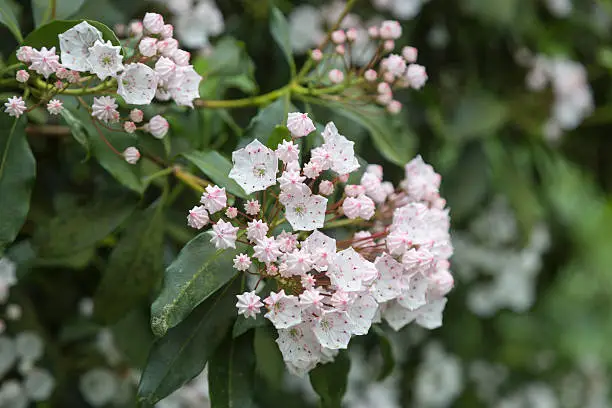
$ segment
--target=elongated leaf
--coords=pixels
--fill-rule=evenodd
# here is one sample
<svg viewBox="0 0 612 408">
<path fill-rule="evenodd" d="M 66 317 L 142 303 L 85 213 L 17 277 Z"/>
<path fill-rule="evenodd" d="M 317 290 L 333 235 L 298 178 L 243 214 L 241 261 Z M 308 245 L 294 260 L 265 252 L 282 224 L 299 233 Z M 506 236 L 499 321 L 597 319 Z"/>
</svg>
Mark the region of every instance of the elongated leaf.
<svg viewBox="0 0 612 408">
<path fill-rule="evenodd" d="M 58 53 L 59 51 L 59 39 L 58 35 L 64 32 L 83 21 L 83 20 L 56 20 L 40 27 L 32 32 L 22 41 L 22 45 L 27 45 L 39 49 L 44 46 L 48 48 L 55 47 Z M 110 41 L 115 45 L 120 45 L 119 40 L 111 29 L 105 25 L 99 22 L 91 20 L 85 20 L 90 24 L 98 29 L 102 33 L 104 41 Z M 18 62 L 14 52 L 9 59 L 9 65 Z"/>
<path fill-rule="evenodd" d="M 23 39 L 17 19 L 11 7 L 11 6 L 7 0 L 0 0 L 0 23 L 6 26 L 11 32 L 15 38 L 19 43 L 23 42 Z"/>
<path fill-rule="evenodd" d="M 275 337 L 271 327 L 260 327 L 255 329 L 254 345 L 256 358 L 256 371 L 267 383 L 270 387 L 280 387 L 282 383 L 283 377 L 285 370 L 285 365 L 280 351 L 274 337 Z"/>
<path fill-rule="evenodd" d="M 192 239 L 181 251 L 173 263 L 166 269 L 162 291 L 154 302 L 151 308 L 152 324 L 152 331 L 158 336 L 164 335 L 168 329 L 177 325 L 198 305 L 212 295 L 232 278 L 237 273 L 232 264 L 232 260 L 238 250 L 217 250 L 210 240 L 211 232 L 204 232 Z"/>
<path fill-rule="evenodd" d="M 74 209 L 69 209 L 59 214 L 45 225 L 41 226 L 35 233 L 33 238 L 34 246 L 38 248 L 39 257 L 48 260 L 67 257 L 92 248 L 97 243 L 114 231 L 133 211 L 137 203 L 132 197 L 126 196 L 105 199 L 96 199 L 90 204 Z"/>
<path fill-rule="evenodd" d="M 229 178 L 228 175 L 232 167 L 231 161 L 215 151 L 202 152 L 196 151 L 183 154 L 183 156 L 195 165 L 216 184 L 221 187 L 225 187 L 228 192 L 236 196 L 243 198 L 247 198 L 248 196 L 244 191 L 234 180 Z"/>
<path fill-rule="evenodd" d="M 128 313 L 131 309 L 144 301 L 161 279 L 163 272 L 162 246 L 164 227 L 162 205 L 158 203 L 153 207 L 148 209 L 129 227 L 112 252 L 105 272 L 94 299 L 96 317 L 105 323 L 115 322 Z"/>
<path fill-rule="evenodd" d="M 285 140 L 291 140 L 291 136 L 290 132 L 286 126 L 276 126 L 269 138 L 266 145 L 273 150 L 277 148 L 279 144 L 281 144 Z"/>
<path fill-rule="evenodd" d="M 237 280 L 200 305 L 190 314 L 188 318 L 176 327 L 170 329 L 166 335 L 155 343 L 149 357 L 141 378 L 138 392 L 140 401 L 150 404 L 154 404 L 199 374 L 218 347 L 226 336 L 236 314 L 235 306 L 236 298 L 240 286 Z"/>
<path fill-rule="evenodd" d="M 310 380 L 313 387 L 321 399 L 321 407 L 326 408 L 341 408 L 341 403 L 347 387 L 348 374 L 350 367 L 350 361 L 346 352 L 340 352 L 333 362 L 321 365 L 310 372 Z"/>
<path fill-rule="evenodd" d="M 262 314 L 258 314 L 255 319 L 251 318 L 246 318 L 242 315 L 238 317 L 233 327 L 232 334 L 233 337 L 236 338 L 249 331 L 252 329 L 259 327 L 262 327 L 266 325 L 266 320 Z"/>
<path fill-rule="evenodd" d="M 255 359 L 253 345 L 253 332 L 249 332 L 237 338 L 228 335 L 221 346 L 214 354 L 209 363 L 209 384 L 211 408 L 246 408 L 255 407 L 253 399 L 253 388 L 255 365 Z"/>
<path fill-rule="evenodd" d="M 360 124 L 368 130 L 374 144 L 379 151 L 387 160 L 398 165 L 402 166 L 414 157 L 416 138 L 411 129 L 404 123 L 397 122 L 398 118 L 392 118 L 381 108 L 369 105 L 359 106 L 355 106 L 326 101 L 324 104 L 338 113 Z"/>
<path fill-rule="evenodd" d="M 81 121 L 71 113 L 69 109 L 65 108 L 60 112 L 63 118 L 71 129 L 71 133 L 74 138 L 86 151 L 88 158 L 90 151 L 90 145 L 88 137 L 86 131 L 85 127 Z"/>
<path fill-rule="evenodd" d="M 54 19 L 64 19 L 70 17 L 78 11 L 85 1 L 86 0 L 55 0 L 55 15 Z M 50 0 L 32 0 L 32 8 L 36 27 L 49 21 L 53 18 Z"/>
<path fill-rule="evenodd" d="M 392 347 L 390 341 L 381 328 L 377 326 L 373 326 L 373 332 L 377 335 L 379 342 L 380 351 L 383 359 L 383 364 L 380 372 L 377 379 L 379 381 L 386 379 L 393 371 L 395 364 Z"/>
<path fill-rule="evenodd" d="M 268 140 L 274 129 L 282 123 L 285 118 L 286 102 L 284 98 L 280 98 L 271 104 L 261 109 L 256 116 L 252 119 L 243 136 L 242 140 L 244 145 L 250 143 L 253 139 L 257 139 L 264 144 L 267 144 Z M 289 109 L 293 108 L 290 104 Z"/>
<path fill-rule="evenodd" d="M 231 37 L 224 37 L 215 44 L 214 50 L 211 56 L 206 58 L 202 58 L 199 63 L 196 63 L 196 68 L 202 73 L 210 75 L 226 77 L 232 77 L 244 75 L 248 78 L 253 78 L 254 70 L 254 65 L 246 50 L 245 44 Z"/>
<path fill-rule="evenodd" d="M 290 32 L 288 23 L 282 12 L 276 7 L 271 7 L 270 26 L 270 30 L 274 39 L 281 49 L 290 67 L 292 77 L 296 75 L 296 70 L 291 43 Z"/>
<path fill-rule="evenodd" d="M 25 118 L 15 119 L 3 113 L 0 117 L 0 255 L 8 244 L 15 240 L 25 220 L 29 210 L 32 187 L 36 174 L 36 162 L 26 139 L 25 130 Z"/>
<path fill-rule="evenodd" d="M 497 131 L 505 124 L 508 118 L 508 110 L 505 104 L 493 94 L 480 90 L 472 90 L 467 94 L 458 103 L 458 108 L 447 128 L 447 136 L 449 139 L 462 141 L 482 137 L 491 137 L 495 136 Z"/>
</svg>

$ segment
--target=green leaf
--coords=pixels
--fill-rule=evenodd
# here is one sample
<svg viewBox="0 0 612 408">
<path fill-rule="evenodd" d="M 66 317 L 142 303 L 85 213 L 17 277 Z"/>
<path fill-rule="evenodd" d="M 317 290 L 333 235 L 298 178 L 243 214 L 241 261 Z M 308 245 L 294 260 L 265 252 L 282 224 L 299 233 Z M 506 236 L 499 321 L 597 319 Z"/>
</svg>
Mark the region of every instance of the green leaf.
<svg viewBox="0 0 612 408">
<path fill-rule="evenodd" d="M 35 25 L 39 26 L 46 23 L 52 19 L 52 0 L 31 0 Z M 54 0 L 55 4 L 55 19 L 64 19 L 69 17 L 76 13 L 86 0 Z"/>
<path fill-rule="evenodd" d="M 265 326 L 267 321 L 262 314 L 257 314 L 255 318 L 246 318 L 242 315 L 238 316 L 236 321 L 234 324 L 232 332 L 232 337 L 236 338 L 249 331 L 252 329 Z"/>
<path fill-rule="evenodd" d="M 380 372 L 377 379 L 379 382 L 385 379 L 392 373 L 395 366 L 395 361 L 392 348 L 391 343 L 386 335 L 382 329 L 378 326 L 373 326 L 373 331 L 377 336 L 379 340 L 379 344 L 381 355 L 383 360 L 383 364 Z"/>
<path fill-rule="evenodd" d="M 50 260 L 71 256 L 90 249 L 98 242 L 105 238 L 126 220 L 133 211 L 137 203 L 133 198 L 124 196 L 115 197 L 105 199 L 95 199 L 87 205 L 80 207 L 67 209 L 52 219 L 45 225 L 41 226 L 35 233 L 33 239 L 34 246 L 38 248 L 39 258 Z"/>
<path fill-rule="evenodd" d="M 15 119 L 3 113 L 0 117 L 0 255 L 8 244 L 14 241 L 26 219 L 29 210 L 32 188 L 36 175 L 36 162 L 26 139 L 25 128 L 26 123 L 25 118 Z"/>
<path fill-rule="evenodd" d="M 210 240 L 212 234 L 208 231 L 200 234 L 187 243 L 180 252 L 178 256 L 166 270 L 164 280 L 163 289 L 151 307 L 151 321 L 153 333 L 159 336 L 164 335 L 168 329 L 177 325 L 198 305 L 212 295 L 236 275 L 232 260 L 238 250 L 217 250 Z"/>
<path fill-rule="evenodd" d="M 332 109 L 338 113 L 359 124 L 368 130 L 374 144 L 380 153 L 389 161 L 400 166 L 404 165 L 413 158 L 415 149 L 416 137 L 407 124 L 399 122 L 399 118 L 395 117 L 391 117 L 381 108 L 370 105 L 365 105 L 361 106 L 341 104 L 336 102 L 325 101 L 324 105 Z"/>
<path fill-rule="evenodd" d="M 270 136 L 276 128 L 278 126 L 282 123 L 285 117 L 286 104 L 284 98 L 280 98 L 271 104 L 261 109 L 258 113 L 251 121 L 246 129 L 242 139 L 245 144 L 250 143 L 253 139 L 257 139 L 262 143 L 267 145 Z"/>
<path fill-rule="evenodd" d="M 86 150 L 88 159 L 90 153 L 90 146 L 88 138 L 85 127 L 82 122 L 71 113 L 69 109 L 65 108 L 61 111 L 62 117 L 70 128 L 72 135 L 77 142 Z"/>
<path fill-rule="evenodd" d="M 271 327 L 260 327 L 255 329 L 254 347 L 256 358 L 256 372 L 266 381 L 269 386 L 278 388 L 281 387 L 285 370 L 285 366 L 282 355 L 274 338 L 273 332 Z"/>
<path fill-rule="evenodd" d="M 150 293 L 160 281 L 163 274 L 162 244 L 164 231 L 163 208 L 162 202 L 158 202 L 143 213 L 138 215 L 136 221 L 127 227 L 126 232 L 118 242 L 110 255 L 109 261 L 94 298 L 94 309 L 96 318 L 107 324 L 118 320 L 136 306 L 145 301 Z"/>
<path fill-rule="evenodd" d="M 233 339 L 231 335 L 227 336 L 223 343 L 210 359 L 209 366 L 209 384 L 211 408 L 245 408 L 256 407 L 253 398 L 253 390 L 255 363 L 255 359 L 253 347 L 253 331 Z"/>
<path fill-rule="evenodd" d="M 317 367 L 310 372 L 310 381 L 314 389 L 321 398 L 321 408 L 341 408 L 341 403 L 347 387 L 348 374 L 350 367 L 350 360 L 345 351 L 341 351 L 333 362 L 321 365 Z"/>
<path fill-rule="evenodd" d="M 11 32 L 15 38 L 19 43 L 23 43 L 23 37 L 21 33 L 18 21 L 13 11 L 12 6 L 8 0 L 0 0 L 0 23 L 6 26 Z"/>
<path fill-rule="evenodd" d="M 22 41 L 22 45 L 26 45 L 39 49 L 43 46 L 48 48 L 55 47 L 59 53 L 59 39 L 58 35 L 64 32 L 83 21 L 83 20 L 57 20 L 39 27 L 32 32 Z M 118 39 L 112 30 L 105 25 L 99 22 L 91 20 L 84 20 L 90 24 L 100 30 L 105 41 L 110 41 L 115 45 L 121 45 Z M 9 59 L 9 64 L 13 64 L 18 62 L 14 52 Z"/>
<path fill-rule="evenodd" d="M 296 76 L 296 68 L 293 56 L 293 52 L 291 44 L 290 31 L 288 23 L 282 12 L 276 7 L 271 7 L 270 26 L 270 30 L 273 37 L 276 42 L 281 49 L 290 67 L 292 77 Z"/>
<path fill-rule="evenodd" d="M 195 67 L 199 72 L 209 75 L 228 77 L 232 77 L 245 74 L 249 78 L 253 78 L 254 69 L 254 65 L 246 50 L 245 44 L 231 37 L 224 37 L 215 44 L 215 49 L 210 57 L 202 59 L 200 63 L 196 63 Z"/>
<path fill-rule="evenodd" d="M 182 323 L 168 331 L 166 335 L 155 343 L 149 357 L 141 378 L 138 392 L 140 401 L 150 404 L 154 404 L 199 374 L 225 338 L 236 314 L 235 307 L 236 297 L 240 287 L 238 279 L 221 291 L 198 306 Z"/>
<path fill-rule="evenodd" d="M 208 177 L 216 184 L 221 187 L 225 187 L 228 192 L 238 197 L 247 198 L 248 196 L 240 186 L 232 179 L 228 177 L 230 171 L 232 167 L 232 162 L 219 153 L 215 151 L 202 152 L 198 151 L 191 151 L 193 152 L 184 153 L 183 156 L 195 165 Z"/>
<path fill-rule="evenodd" d="M 452 140 L 459 140 L 461 141 L 483 137 L 490 137 L 495 136 L 498 131 L 506 122 L 508 118 L 508 110 L 505 104 L 492 94 L 481 90 L 471 90 L 458 103 L 458 108 L 455 113 L 447 128 L 447 137 Z"/>
<path fill-rule="evenodd" d="M 291 140 L 291 136 L 290 132 L 286 126 L 276 126 L 271 134 L 268 139 L 266 146 L 273 150 L 277 148 L 279 144 L 286 140 Z"/>
</svg>

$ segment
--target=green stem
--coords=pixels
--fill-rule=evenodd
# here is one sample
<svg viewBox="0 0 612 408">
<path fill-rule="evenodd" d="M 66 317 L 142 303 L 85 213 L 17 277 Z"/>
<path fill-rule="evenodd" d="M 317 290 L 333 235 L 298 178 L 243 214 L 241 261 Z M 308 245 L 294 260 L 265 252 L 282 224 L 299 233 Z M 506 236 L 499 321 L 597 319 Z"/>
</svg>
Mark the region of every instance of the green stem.
<svg viewBox="0 0 612 408">
<path fill-rule="evenodd" d="M 321 229 L 329 229 L 342 227 L 352 225 L 358 225 L 364 223 L 364 220 L 358 219 L 352 219 L 344 218 L 346 219 L 341 219 L 339 220 L 326 223 L 324 227 Z"/>
<path fill-rule="evenodd" d="M 265 105 L 270 103 L 282 96 L 290 92 L 291 88 L 291 85 L 287 85 L 283 87 L 262 95 L 234 100 L 200 100 L 196 101 L 196 105 L 200 107 L 216 109 L 223 108 L 236 108 L 256 106 Z"/>
<path fill-rule="evenodd" d="M 4 75 L 7 72 L 15 70 L 23 66 L 24 64 L 20 62 L 19 63 L 13 64 L 6 67 L 1 70 L 0 71 L 0 75 Z M 13 78 L 11 78 L 11 79 L 17 81 Z"/>
</svg>

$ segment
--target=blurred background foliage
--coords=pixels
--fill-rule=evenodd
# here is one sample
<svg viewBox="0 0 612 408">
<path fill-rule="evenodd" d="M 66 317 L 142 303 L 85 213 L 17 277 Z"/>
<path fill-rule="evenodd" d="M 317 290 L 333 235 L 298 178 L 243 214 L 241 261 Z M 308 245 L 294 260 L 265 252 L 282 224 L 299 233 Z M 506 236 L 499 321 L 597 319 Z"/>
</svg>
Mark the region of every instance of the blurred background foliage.
<svg viewBox="0 0 612 408">
<path fill-rule="evenodd" d="M 453 266 L 457 288 L 450 294 L 442 328 L 428 333 L 410 325 L 398 334 L 382 333 L 355 339 L 346 405 L 352 407 L 610 407 L 612 400 L 608 394 L 612 364 L 612 208 L 609 196 L 612 185 L 611 137 L 612 0 L 573 0 L 570 12 L 559 13 L 553 0 L 394 0 L 418 4 L 419 14 L 402 21 L 404 34 L 397 46 L 411 45 L 419 48 L 419 62 L 427 67 L 430 82 L 421 90 L 398 95 L 404 106 L 402 121 L 395 123 L 379 111 L 367 116 L 327 106 L 306 106 L 303 101 L 293 101 L 299 109 L 312 109 L 318 124 L 334 119 L 340 130 L 356 142 L 356 150 L 366 162 L 385 164 L 385 176 L 397 182 L 403 175 L 399 162 L 420 153 L 443 177 L 443 193 L 451 209 L 456 250 Z M 120 184 L 96 164 L 75 140 L 30 132 L 30 140 L 38 161 L 39 173 L 28 221 L 18 241 L 7 250 L 7 256 L 18 265 L 19 284 L 11 293 L 11 301 L 23 306 L 23 318 L 7 327 L 10 333 L 37 332 L 45 341 L 44 365 L 52 372 L 57 384 L 51 399 L 34 407 L 122 406 L 105 400 L 103 405 L 83 396 L 84 374 L 95 367 L 109 367 L 125 384 L 131 368 L 141 369 L 154 336 L 150 333 L 146 291 L 120 320 L 114 311 L 105 316 L 104 294 L 98 289 L 105 271 L 113 266 L 116 244 L 137 245 L 140 237 L 156 233 L 136 226 L 138 233 L 122 234 L 126 226 L 144 224 L 130 213 L 140 202 L 121 199 L 130 190 L 144 190 L 149 176 L 160 169 L 152 162 L 143 162 L 143 185 L 130 187 L 130 179 L 117 164 L 96 156 Z M 203 99 L 237 98 L 267 92 L 285 85 L 290 74 L 281 50 L 274 46 L 269 30 L 269 8 L 273 3 L 289 16 L 305 3 L 321 10 L 329 1 L 217 0 L 226 29 L 196 56 L 194 65 L 205 78 L 200 89 Z M 283 117 L 279 102 L 259 109 L 183 111 L 161 106 L 172 127 L 168 144 L 149 138 L 139 143 L 162 158 L 197 149 L 229 153 L 247 139 L 268 134 Z M 294 378 L 283 378 L 283 364 L 270 331 L 261 327 L 254 332 L 259 406 L 311 406 L 313 402 L 310 386 Z M 112 27 L 154 10 L 172 16 L 171 8 L 164 1 L 71 0 L 62 17 L 96 19 Z M 554 86 L 535 91 L 529 80 L 538 56 L 576 61 L 583 65 L 587 80 L 560 96 Z M 159 254 L 167 265 L 192 235 L 184 224 L 184 214 L 195 196 L 187 191 L 173 189 L 173 206 L 166 211 Z M 592 93 L 593 102 L 576 126 L 561 130 L 548 127 L 557 98 L 571 98 L 574 92 Z M 42 17 L 39 2 L 2 0 L 0 6 L 13 8 L 24 34 L 32 30 Z M 382 1 L 359 0 L 353 11 L 363 22 L 380 17 L 393 18 Z M 7 28 L 0 28 L 0 51 L 6 60 L 17 45 Z M 168 187 L 156 179 L 144 195 L 147 207 Z M 91 381 L 102 390 L 112 380 L 100 376 Z M 393 373 L 382 382 L 376 382 L 380 372 Z M 45 123 L 34 111 L 29 121 Z M 135 406 L 129 396 L 121 401 L 124 406 Z M 557 81 L 574 81 L 572 75 L 560 76 Z M 160 217 L 153 207 L 144 216 Z M 90 298 L 94 299 L 93 319 L 90 315 Z M 85 146 L 97 156 L 96 146 Z M 306 59 L 298 55 L 298 67 Z"/>
</svg>

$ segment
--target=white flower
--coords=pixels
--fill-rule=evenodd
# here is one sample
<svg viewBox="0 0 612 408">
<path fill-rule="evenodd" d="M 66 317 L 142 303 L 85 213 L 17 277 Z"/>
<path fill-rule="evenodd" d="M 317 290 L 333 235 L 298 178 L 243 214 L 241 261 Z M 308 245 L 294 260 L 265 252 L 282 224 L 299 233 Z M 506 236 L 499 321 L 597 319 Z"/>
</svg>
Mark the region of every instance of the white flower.
<svg viewBox="0 0 612 408">
<path fill-rule="evenodd" d="M 215 185 L 210 187 L 210 185 L 206 187 L 205 191 L 202 195 L 200 201 L 206 208 L 211 215 L 221 210 L 227 206 L 227 197 L 225 188 L 221 188 Z"/>
<path fill-rule="evenodd" d="M 305 194 L 309 194 L 310 192 L 309 188 L 303 183 L 306 177 L 300 175 L 300 171 L 284 171 L 281 176 L 277 179 L 280 185 L 281 190 L 290 194 L 296 195 Z"/>
<path fill-rule="evenodd" d="M 114 98 L 107 96 L 103 96 L 99 97 L 94 97 L 94 101 L 92 105 L 92 116 L 104 122 L 109 123 L 117 122 L 119 119 L 119 113 L 117 110 L 118 106 Z"/>
<path fill-rule="evenodd" d="M 193 108 L 193 100 L 199 98 L 199 87 L 202 77 L 195 71 L 191 65 L 185 66 L 177 66 L 175 77 L 168 82 L 168 90 L 175 103 L 181 106 L 188 106 Z"/>
<path fill-rule="evenodd" d="M 417 273 L 408 278 L 404 277 L 407 281 L 407 286 L 396 300 L 402 306 L 411 311 L 419 308 L 427 303 L 427 291 L 429 283 L 423 274 L 417 271 Z"/>
<path fill-rule="evenodd" d="M 408 46 L 407 46 L 402 49 L 402 55 L 405 60 L 409 63 L 413 63 L 417 61 L 418 56 L 418 52 L 417 48 Z"/>
<path fill-rule="evenodd" d="M 279 159 L 286 163 L 293 162 L 298 160 L 300 151 L 298 146 L 291 141 L 284 140 L 281 144 L 279 144 L 276 150 L 276 154 Z"/>
<path fill-rule="evenodd" d="M 337 253 L 335 257 L 334 262 L 330 262 L 328 273 L 332 283 L 339 289 L 345 292 L 355 292 L 363 290 L 363 284 L 376 278 L 378 274 L 378 272 L 374 264 L 365 259 L 351 247 Z"/>
<path fill-rule="evenodd" d="M 44 343 L 41 337 L 36 332 L 30 331 L 22 331 L 15 338 L 16 354 L 23 359 L 32 362 L 36 362 L 43 356 L 44 350 Z"/>
<path fill-rule="evenodd" d="M 381 39 L 386 40 L 394 40 L 399 38 L 402 34 L 402 28 L 398 21 L 392 21 L 386 20 L 388 21 L 383 21 L 379 29 L 379 34 Z"/>
<path fill-rule="evenodd" d="M 22 46 L 17 49 L 16 54 L 17 59 L 22 62 L 26 63 L 30 63 L 32 54 L 33 48 L 29 46 Z"/>
<path fill-rule="evenodd" d="M 115 373 L 108 369 L 104 368 L 95 368 L 90 370 L 80 377 L 79 384 L 79 389 L 86 402 L 95 407 L 102 407 L 112 402 L 120 388 L 119 379 Z"/>
<path fill-rule="evenodd" d="M 150 37 L 145 37 L 139 42 L 138 49 L 140 53 L 145 57 L 154 57 L 157 53 L 157 39 Z"/>
<path fill-rule="evenodd" d="M 399 77 L 405 73 L 406 67 L 406 62 L 403 57 L 395 54 L 391 54 L 386 58 L 381 61 L 381 65 L 386 71 L 391 73 L 395 77 Z"/>
<path fill-rule="evenodd" d="M 421 65 L 417 64 L 410 64 L 406 70 L 405 74 L 405 78 L 413 89 L 421 89 L 425 84 L 428 78 L 425 67 Z"/>
<path fill-rule="evenodd" d="M 212 235 L 211 242 L 215 245 L 217 249 L 235 248 L 235 242 L 237 238 L 237 232 L 239 228 L 234 226 L 229 222 L 220 220 L 212 227 Z"/>
<path fill-rule="evenodd" d="M 172 24 L 164 24 L 164 25 L 160 33 L 163 39 L 172 38 L 174 33 L 174 28 Z"/>
<path fill-rule="evenodd" d="M 247 223 L 247 237 L 251 242 L 255 242 L 262 239 L 266 237 L 269 228 L 267 224 L 260 220 L 254 220 Z"/>
<path fill-rule="evenodd" d="M 33 70 L 47 78 L 57 70 L 60 66 L 59 62 L 59 58 L 56 54 L 55 46 L 48 50 L 46 47 L 42 47 L 40 51 L 35 49 L 32 49 L 30 60 L 31 64 L 29 67 L 29 69 Z"/>
<path fill-rule="evenodd" d="M 264 301 L 269 311 L 264 316 L 272 322 L 276 329 L 285 329 L 297 325 L 302 322 L 301 313 L 301 307 L 299 303 L 298 298 L 292 295 L 286 295 L 283 289 L 279 293 L 272 292 Z"/>
<path fill-rule="evenodd" d="M 248 194 L 258 191 L 264 190 L 268 187 L 276 184 L 276 175 L 278 168 L 278 159 L 272 150 L 268 148 L 256 139 L 246 146 L 246 147 L 233 152 L 232 156 L 233 166 L 228 176 L 235 180 L 244 190 Z"/>
<path fill-rule="evenodd" d="M 144 114 L 142 110 L 138 109 L 134 109 L 130 111 L 130 118 L 133 122 L 138 123 L 142 122 L 144 117 Z"/>
<path fill-rule="evenodd" d="M 131 121 L 126 121 L 125 123 L 124 121 L 123 127 L 126 133 L 133 134 L 137 129 L 137 127 L 135 123 Z"/>
<path fill-rule="evenodd" d="M 310 253 L 313 261 L 313 267 L 318 271 L 325 271 L 328 269 L 328 265 L 335 260 L 336 250 L 336 240 L 324 234 L 317 230 L 312 233 L 307 239 L 302 242 L 302 249 Z"/>
<path fill-rule="evenodd" d="M 158 41 L 156 45 L 157 47 L 157 51 L 162 55 L 167 57 L 171 57 L 172 56 L 174 52 L 178 50 L 178 42 L 176 39 L 172 38 L 168 38 L 161 41 Z"/>
<path fill-rule="evenodd" d="M 167 120 L 160 115 L 157 115 L 152 118 L 147 125 L 148 131 L 156 138 L 161 139 L 167 134 L 169 127 Z"/>
<path fill-rule="evenodd" d="M 338 130 L 333 122 L 328 122 L 322 135 L 325 141 L 322 147 L 330 154 L 331 162 L 331 170 L 340 175 L 347 174 L 357 170 L 360 166 L 358 161 L 354 154 L 354 142 L 350 141 L 343 136 L 339 134 Z"/>
<path fill-rule="evenodd" d="M 173 53 L 172 57 L 173 61 L 179 66 L 185 66 L 189 65 L 190 55 L 190 53 L 184 50 L 178 49 Z"/>
<path fill-rule="evenodd" d="M 369 220 L 373 216 L 375 212 L 375 205 L 372 199 L 362 194 L 357 197 L 347 197 L 344 201 L 342 207 L 344 214 L 350 219 L 354 219 L 359 217 L 365 220 Z"/>
<path fill-rule="evenodd" d="M 278 244 L 273 237 L 265 237 L 257 241 L 256 245 L 253 247 L 254 251 L 254 257 L 260 261 L 266 263 L 275 262 L 282 254 L 279 249 L 279 245 Z"/>
<path fill-rule="evenodd" d="M 19 117 L 27 110 L 25 103 L 21 97 L 15 96 L 7 99 L 9 100 L 4 104 L 5 108 L 5 112 L 9 114 L 10 116 Z"/>
<path fill-rule="evenodd" d="M 288 114 L 287 123 L 287 127 L 291 133 L 293 137 L 299 138 L 306 136 L 317 129 L 314 124 L 310 118 L 309 118 L 307 113 L 292 112 Z"/>
<path fill-rule="evenodd" d="M 332 194 L 334 190 L 334 184 L 330 181 L 326 180 L 322 180 L 319 185 L 319 193 L 323 195 L 328 196 Z"/>
<path fill-rule="evenodd" d="M 243 253 L 236 255 L 233 261 L 234 268 L 240 271 L 244 271 L 248 270 L 252 262 L 249 256 Z"/>
<path fill-rule="evenodd" d="M 359 294 L 357 297 L 349 307 L 347 311 L 352 324 L 351 329 L 353 334 L 358 335 L 363 335 L 367 334 L 371 326 L 374 317 L 378 309 L 378 304 L 372 296 L 368 294 Z"/>
<path fill-rule="evenodd" d="M 351 338 L 352 324 L 346 311 L 330 311 L 324 311 L 321 316 L 317 319 L 316 323 L 313 329 L 316 337 L 322 346 L 331 349 L 346 349 Z"/>
<path fill-rule="evenodd" d="M 320 346 L 309 323 L 302 323 L 287 329 L 278 329 L 278 337 L 276 341 L 286 363 L 293 363 L 305 368 L 316 363 L 319 359 L 320 350 Z M 314 364 L 313 366 L 309 368 L 314 368 Z"/>
<path fill-rule="evenodd" d="M 235 295 L 238 299 L 236 306 L 238 309 L 238 314 L 242 314 L 246 318 L 256 318 L 256 315 L 260 312 L 260 308 L 265 305 L 260 301 L 260 297 L 253 291 L 250 292 L 245 292 L 241 295 Z"/>
<path fill-rule="evenodd" d="M 60 45 L 62 67 L 81 72 L 87 71 L 91 68 L 88 60 L 90 49 L 97 41 L 103 41 L 102 33 L 96 28 L 85 21 L 83 21 L 58 36 Z"/>
<path fill-rule="evenodd" d="M 178 38 L 187 48 L 198 49 L 202 48 L 208 44 L 208 37 L 221 34 L 225 30 L 223 16 L 220 11 L 213 2 L 204 1 L 198 3 L 196 7 L 190 10 L 190 12 L 180 14 L 175 24 L 175 30 Z"/>
<path fill-rule="evenodd" d="M 16 80 L 19 82 L 24 83 L 28 81 L 30 76 L 28 72 L 27 71 L 22 69 L 22 70 L 17 71 L 16 76 Z"/>
<path fill-rule="evenodd" d="M 153 69 L 141 63 L 137 63 L 127 65 L 124 72 L 117 78 L 118 86 L 117 93 L 122 96 L 126 103 L 140 105 L 150 104 L 154 97 L 158 81 L 157 75 Z"/>
<path fill-rule="evenodd" d="M 313 266 L 313 262 L 311 256 L 308 251 L 295 249 L 293 252 L 287 254 L 286 259 L 286 267 L 288 272 L 292 275 L 302 275 L 311 270 Z"/>
<path fill-rule="evenodd" d="M 405 174 L 406 178 L 400 185 L 413 200 L 417 201 L 430 200 L 433 198 L 438 197 L 441 179 L 440 175 L 435 172 L 432 166 L 424 162 L 420 155 L 415 158 L 405 165 Z"/>
<path fill-rule="evenodd" d="M 397 298 L 401 293 L 402 289 L 401 282 L 403 271 L 403 266 L 387 253 L 386 253 L 376 259 L 374 263 L 378 271 L 379 276 L 375 281 L 373 285 L 373 289 L 372 293 L 377 302 L 384 302 Z"/>
<path fill-rule="evenodd" d="M 286 214 L 286 218 L 294 230 L 311 231 L 323 227 L 325 219 L 325 214 L 327 206 L 327 198 L 319 195 L 304 194 L 306 195 L 299 194 L 285 204 Z"/>
<path fill-rule="evenodd" d="M 60 114 L 63 109 L 63 102 L 57 99 L 53 99 L 48 102 L 47 107 L 48 112 L 52 115 L 56 115 Z"/>
<path fill-rule="evenodd" d="M 125 149 L 122 154 L 126 162 L 130 164 L 136 164 L 140 158 L 140 153 L 137 148 L 136 148 L 132 146 Z"/>
<path fill-rule="evenodd" d="M 187 219 L 189 226 L 196 229 L 200 229 L 207 225 L 209 221 L 209 216 L 207 211 L 204 206 L 194 206 L 189 212 Z"/>
<path fill-rule="evenodd" d="M 153 34 L 160 34 L 163 29 L 165 24 L 163 18 L 160 14 L 154 13 L 146 13 L 143 19 L 143 23 L 144 29 Z"/>
<path fill-rule="evenodd" d="M 318 44 L 325 37 L 325 33 L 323 29 L 323 17 L 320 10 L 310 5 L 299 5 L 293 9 L 289 17 L 289 23 L 291 44 L 292 48 L 296 53 L 301 54 L 307 51 L 312 47 Z"/>
<path fill-rule="evenodd" d="M 23 382 L 27 395 L 34 401 L 45 401 L 50 397 L 55 387 L 55 380 L 51 374 L 47 370 L 39 368 L 34 368 L 27 373 L 24 383 Z"/>
<path fill-rule="evenodd" d="M 171 59 L 163 56 L 158 59 L 155 65 L 155 72 L 157 73 L 158 77 L 161 81 L 167 81 L 175 74 L 176 70 L 176 63 Z"/>
<path fill-rule="evenodd" d="M 398 303 L 392 301 L 389 305 L 383 312 L 383 316 L 392 328 L 397 331 L 413 321 L 423 327 L 431 330 L 442 326 L 442 313 L 447 302 L 447 298 L 439 298 L 432 301 L 418 309 L 411 311 L 403 307 Z"/>
<path fill-rule="evenodd" d="M 120 71 L 124 69 L 122 62 L 121 47 L 119 46 L 113 46 L 111 42 L 107 40 L 106 44 L 101 41 L 96 41 L 94 45 L 90 48 L 87 60 L 90 65 L 90 71 L 98 76 L 99 79 L 103 80 L 110 76 L 115 76 Z"/>
</svg>

